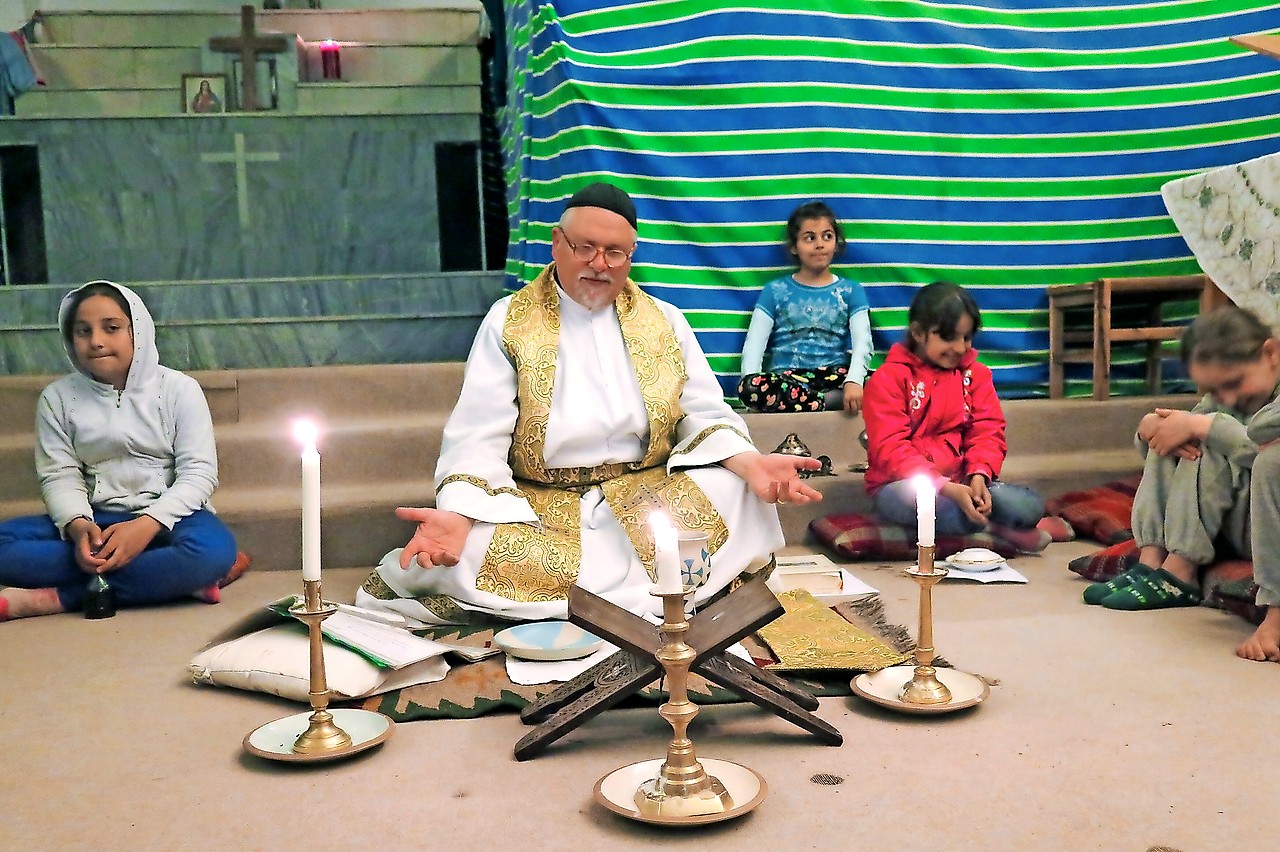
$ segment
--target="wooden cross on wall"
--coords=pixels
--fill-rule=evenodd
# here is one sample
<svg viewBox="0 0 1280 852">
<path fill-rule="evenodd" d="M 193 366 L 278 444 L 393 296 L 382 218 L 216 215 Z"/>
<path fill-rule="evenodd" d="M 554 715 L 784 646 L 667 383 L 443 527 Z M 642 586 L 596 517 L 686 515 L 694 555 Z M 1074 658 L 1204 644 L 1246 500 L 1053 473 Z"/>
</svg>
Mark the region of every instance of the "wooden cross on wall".
<svg viewBox="0 0 1280 852">
<path fill-rule="evenodd" d="M 254 111 L 258 109 L 257 98 L 256 62 L 259 54 L 283 53 L 287 48 L 286 38 L 281 35 L 257 35 L 255 27 L 255 8 L 251 5 L 242 5 L 241 10 L 241 32 L 239 36 L 221 36 L 212 38 L 208 45 L 213 52 L 240 54 L 242 68 L 240 102 L 239 108 L 243 111 Z"/>
</svg>

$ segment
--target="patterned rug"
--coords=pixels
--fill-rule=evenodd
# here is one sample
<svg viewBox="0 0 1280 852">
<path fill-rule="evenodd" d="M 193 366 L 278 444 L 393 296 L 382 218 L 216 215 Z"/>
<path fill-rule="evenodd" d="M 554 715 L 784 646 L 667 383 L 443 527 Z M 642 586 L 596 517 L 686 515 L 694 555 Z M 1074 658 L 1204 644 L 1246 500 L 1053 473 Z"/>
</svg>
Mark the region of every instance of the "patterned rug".
<svg viewBox="0 0 1280 852">
<path fill-rule="evenodd" d="M 514 684 L 507 675 L 502 654 L 473 663 L 456 664 L 442 681 L 412 686 L 344 705 L 380 712 L 399 722 L 439 718 L 471 718 L 494 712 L 517 711 L 560 686 L 556 683 L 527 686 Z M 817 696 L 850 695 L 849 680 L 856 671 L 873 670 L 903 661 L 914 648 L 914 640 L 905 627 L 887 623 L 881 601 L 874 598 L 843 603 L 831 608 L 847 623 L 854 642 L 867 649 L 866 663 L 850 668 L 794 671 L 781 667 L 768 644 L 757 636 L 750 636 L 742 642 L 758 665 L 775 668 L 779 674 Z M 426 630 L 424 636 L 472 646 L 490 647 L 496 627 L 452 626 Z M 697 704 L 731 703 L 743 701 L 735 692 L 717 686 L 696 675 L 690 675 L 689 698 Z M 660 703 L 666 698 L 659 679 L 619 706 Z M 786 599 L 789 613 L 765 628 L 766 632 L 795 613 Z M 939 659 L 933 664 L 945 667 L 945 661 Z"/>
</svg>

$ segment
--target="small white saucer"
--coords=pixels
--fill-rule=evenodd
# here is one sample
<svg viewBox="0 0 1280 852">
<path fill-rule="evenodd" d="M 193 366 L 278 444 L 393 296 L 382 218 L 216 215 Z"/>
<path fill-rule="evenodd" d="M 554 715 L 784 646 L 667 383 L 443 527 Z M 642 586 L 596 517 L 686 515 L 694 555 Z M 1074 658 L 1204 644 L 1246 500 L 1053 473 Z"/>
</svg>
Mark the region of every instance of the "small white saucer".
<svg viewBox="0 0 1280 852">
<path fill-rule="evenodd" d="M 936 667 L 936 675 L 939 681 L 951 691 L 952 700 L 942 704 L 916 704 L 902 701 L 899 696 L 903 686 L 913 678 L 916 665 L 912 663 L 885 668 L 879 671 L 860 674 L 851 681 L 851 690 L 858 696 L 871 702 L 903 712 L 925 714 L 937 714 L 951 712 L 971 707 L 981 702 L 989 695 L 990 687 L 985 681 L 971 674 L 946 667 Z"/>
<path fill-rule="evenodd" d="M 968 548 L 946 558 L 945 563 L 953 568 L 964 571 L 975 572 L 994 570 L 1007 564 L 1006 559 L 994 551 L 984 548 Z"/>
<path fill-rule="evenodd" d="M 293 752 L 292 748 L 299 736 L 308 729 L 312 710 L 279 719 L 261 726 L 246 736 L 243 742 L 244 748 L 252 754 L 267 759 L 294 762 L 316 762 L 346 757 L 379 745 L 391 736 L 394 725 L 393 720 L 383 714 L 356 708 L 330 708 L 334 723 L 348 734 L 352 741 L 348 747 L 322 752 L 302 754 Z"/>
<path fill-rule="evenodd" d="M 590 655 L 603 646 L 603 640 L 575 625 L 565 621 L 545 621 L 517 625 L 501 631 L 494 636 L 494 643 L 509 655 L 521 659 L 537 661 L 557 661 L 577 659 Z"/>
<path fill-rule="evenodd" d="M 639 813 L 634 800 L 638 787 L 658 776 L 665 758 L 659 758 L 623 766 L 601 778 L 593 789 L 596 802 L 617 814 L 638 821 L 652 824 L 678 826 L 707 824 L 735 818 L 753 810 L 767 795 L 767 785 L 763 777 L 750 768 L 728 761 L 704 758 L 698 759 L 707 773 L 720 781 L 732 799 L 733 805 L 729 810 L 718 813 L 676 817 L 653 817 Z"/>
</svg>

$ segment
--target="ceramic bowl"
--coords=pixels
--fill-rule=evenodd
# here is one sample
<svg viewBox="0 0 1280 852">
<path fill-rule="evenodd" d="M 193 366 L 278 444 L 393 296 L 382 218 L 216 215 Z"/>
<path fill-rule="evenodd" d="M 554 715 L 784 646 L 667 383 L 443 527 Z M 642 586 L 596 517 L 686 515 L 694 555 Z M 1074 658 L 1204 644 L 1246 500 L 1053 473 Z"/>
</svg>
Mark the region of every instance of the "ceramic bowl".
<svg viewBox="0 0 1280 852">
<path fill-rule="evenodd" d="M 965 571 L 983 571 L 994 570 L 1006 564 L 1006 559 L 994 551 L 984 548 L 968 548 L 946 558 L 946 562 L 954 568 Z"/>
<path fill-rule="evenodd" d="M 550 661 L 577 659 L 593 653 L 603 646 L 603 640 L 577 626 L 565 621 L 546 621 L 523 624 L 505 629 L 495 635 L 494 642 L 510 656 L 525 660 Z"/>
</svg>

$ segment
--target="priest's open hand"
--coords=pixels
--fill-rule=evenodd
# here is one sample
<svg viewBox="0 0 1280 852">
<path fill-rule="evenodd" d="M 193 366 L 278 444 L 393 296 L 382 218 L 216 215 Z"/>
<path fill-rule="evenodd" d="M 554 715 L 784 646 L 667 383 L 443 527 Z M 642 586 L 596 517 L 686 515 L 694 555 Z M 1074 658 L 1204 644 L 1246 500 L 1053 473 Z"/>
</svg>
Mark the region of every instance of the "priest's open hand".
<svg viewBox="0 0 1280 852">
<path fill-rule="evenodd" d="M 400 558 L 400 567 L 407 570 L 415 560 L 422 567 L 456 565 L 473 523 L 471 519 L 456 513 L 432 508 L 398 507 L 395 512 L 398 518 L 417 522 L 417 527 L 413 536 L 403 549 Z"/>
<path fill-rule="evenodd" d="M 722 464 L 746 481 L 754 494 L 765 502 L 781 504 L 791 503 L 804 504 L 823 500 L 821 493 L 804 482 L 799 475 L 799 470 L 818 470 L 823 465 L 818 459 L 781 453 L 763 454 L 753 452 L 742 453 L 725 460 Z"/>
</svg>

